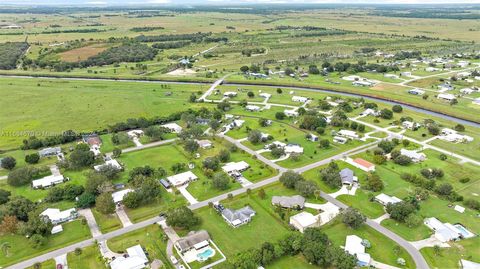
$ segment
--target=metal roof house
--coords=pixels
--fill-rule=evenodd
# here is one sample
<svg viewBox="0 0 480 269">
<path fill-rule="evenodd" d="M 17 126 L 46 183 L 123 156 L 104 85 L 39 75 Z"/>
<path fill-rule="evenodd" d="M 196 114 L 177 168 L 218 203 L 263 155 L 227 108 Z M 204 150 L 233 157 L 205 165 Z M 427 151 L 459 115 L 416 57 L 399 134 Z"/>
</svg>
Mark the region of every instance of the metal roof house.
<svg viewBox="0 0 480 269">
<path fill-rule="evenodd" d="M 228 224 L 235 228 L 247 223 L 250 222 L 252 217 L 255 216 L 256 212 L 249 206 L 245 206 L 245 207 L 235 210 L 227 208 L 225 209 L 221 212 L 222 216 Z"/>
<path fill-rule="evenodd" d="M 344 168 L 339 172 L 342 184 L 345 185 L 353 185 L 353 184 L 358 182 L 358 179 L 354 174 L 352 170 L 348 168 Z"/>
<path fill-rule="evenodd" d="M 60 147 L 51 147 L 49 148 L 45 148 L 38 151 L 39 156 L 42 157 L 55 156 L 62 152 Z"/>
</svg>

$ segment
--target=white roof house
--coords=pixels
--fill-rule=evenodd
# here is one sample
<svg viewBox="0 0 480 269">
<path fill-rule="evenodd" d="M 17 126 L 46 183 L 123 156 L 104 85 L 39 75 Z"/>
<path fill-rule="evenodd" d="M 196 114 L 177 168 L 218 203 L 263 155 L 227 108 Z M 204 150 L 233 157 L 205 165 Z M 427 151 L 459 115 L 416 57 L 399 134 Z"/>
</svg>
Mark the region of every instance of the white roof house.
<svg viewBox="0 0 480 269">
<path fill-rule="evenodd" d="M 165 124 L 161 125 L 161 126 L 170 130 L 171 132 L 176 133 L 180 133 L 182 131 L 182 127 L 176 123 L 169 123 Z"/>
<path fill-rule="evenodd" d="M 110 160 L 106 160 L 104 164 L 96 165 L 94 166 L 94 170 L 96 171 L 100 171 L 103 167 L 110 166 L 111 166 L 121 171 L 122 167 L 118 162 L 117 160 L 113 159 Z"/>
<path fill-rule="evenodd" d="M 369 87 L 375 85 L 375 82 L 368 80 L 364 79 L 366 80 L 362 80 L 354 81 L 353 80 L 352 85 L 357 86 L 362 86 Z"/>
<path fill-rule="evenodd" d="M 414 95 L 421 95 L 425 94 L 425 91 L 424 90 L 416 89 L 412 89 L 407 92 Z"/>
<path fill-rule="evenodd" d="M 298 229 L 302 234 L 306 228 L 312 227 L 316 226 L 318 221 L 317 217 L 312 214 L 308 212 L 302 212 L 300 213 L 290 217 L 289 223 L 297 229 Z"/>
<path fill-rule="evenodd" d="M 371 258 L 369 254 L 365 253 L 365 247 L 362 243 L 363 240 L 359 237 L 355 235 L 348 235 L 346 238 L 345 248 L 344 248 L 346 252 L 356 257 L 357 259 L 357 264 L 360 266 L 367 266 L 371 263 Z"/>
<path fill-rule="evenodd" d="M 471 142 L 475 139 L 474 138 L 467 135 L 460 134 L 456 131 L 448 128 L 443 128 L 441 131 L 441 136 L 440 134 L 439 139 L 450 142 Z"/>
<path fill-rule="evenodd" d="M 480 263 L 474 262 L 467 260 L 461 259 L 459 263 L 461 269 L 480 269 Z"/>
<path fill-rule="evenodd" d="M 403 149 L 403 147 L 400 151 L 401 155 L 404 155 L 408 157 L 414 162 L 421 162 L 425 160 L 426 159 L 426 155 L 423 153 L 419 153 L 415 151 L 411 150 Z"/>
<path fill-rule="evenodd" d="M 402 123 L 402 127 L 408 129 L 412 130 L 413 129 L 417 128 L 421 125 L 419 123 L 408 121 L 403 121 Z"/>
<path fill-rule="evenodd" d="M 233 92 L 229 91 L 228 92 L 224 92 L 223 96 L 226 97 L 235 97 L 237 96 L 237 92 Z"/>
<path fill-rule="evenodd" d="M 145 253 L 140 245 L 137 245 L 126 249 L 128 250 L 127 251 L 128 256 L 126 257 L 122 256 L 118 257 L 110 263 L 110 268 L 113 269 L 141 269 L 145 268 L 148 263 L 148 258 L 147 258 Z"/>
<path fill-rule="evenodd" d="M 135 137 L 139 137 L 143 135 L 145 133 L 143 132 L 145 131 L 141 130 L 137 129 L 139 130 L 131 130 L 127 132 L 127 135 L 131 138 Z"/>
<path fill-rule="evenodd" d="M 235 127 L 239 128 L 243 125 L 245 121 L 243 120 L 238 119 L 234 120 L 233 122 L 231 122 L 229 126 L 231 127 L 229 128 L 237 128 Z"/>
<path fill-rule="evenodd" d="M 475 90 L 471 88 L 464 88 L 460 89 L 460 92 L 463 94 L 470 94 L 474 92 Z"/>
<path fill-rule="evenodd" d="M 198 178 L 193 172 L 189 171 L 187 171 L 179 174 L 167 177 L 167 179 L 172 185 L 177 186 L 181 186 L 185 184 L 198 179 Z"/>
<path fill-rule="evenodd" d="M 204 149 L 211 148 L 213 145 L 211 141 L 206 139 L 202 140 L 198 140 L 196 141 L 198 144 L 200 148 Z"/>
<path fill-rule="evenodd" d="M 247 170 L 250 167 L 249 164 L 244 161 L 239 161 L 241 162 L 232 162 L 225 164 L 222 168 L 223 171 L 228 174 L 235 171 L 240 172 Z"/>
<path fill-rule="evenodd" d="M 452 94 L 448 94 L 442 93 L 440 94 L 438 94 L 437 98 L 440 99 L 446 100 L 447 101 L 451 101 L 457 98 Z"/>
<path fill-rule="evenodd" d="M 440 222 L 437 218 L 432 217 L 430 218 L 425 219 L 424 224 L 436 233 L 433 235 L 439 240 L 442 242 L 446 242 L 459 239 L 461 237 L 461 233 L 460 232 L 457 228 L 452 225 L 448 223 L 444 223 Z"/>
<path fill-rule="evenodd" d="M 362 116 L 367 116 L 371 115 L 374 116 L 378 116 L 379 114 L 380 113 L 376 111 L 373 109 L 369 108 L 367 109 L 361 113 L 359 114 Z"/>
<path fill-rule="evenodd" d="M 287 144 L 284 148 L 286 154 L 302 154 L 304 150 L 300 145 L 296 144 Z"/>
<path fill-rule="evenodd" d="M 255 105 L 248 105 L 244 107 L 246 108 L 245 109 L 248 111 L 254 112 L 259 111 L 260 111 L 260 107 Z"/>
<path fill-rule="evenodd" d="M 355 139 L 358 139 L 359 137 L 359 136 L 355 131 L 347 130 L 343 130 L 345 129 L 341 130 L 336 134 L 347 138 Z"/>
<path fill-rule="evenodd" d="M 32 182 L 32 186 L 34 189 L 51 187 L 52 186 L 62 183 L 66 180 L 65 179 L 63 175 L 51 175 L 40 179 L 34 180 Z"/>
<path fill-rule="evenodd" d="M 48 208 L 39 215 L 48 218 L 51 222 L 52 224 L 56 225 L 77 218 L 78 215 L 76 209 L 72 208 L 62 211 L 56 208 Z"/>
<path fill-rule="evenodd" d="M 454 208 L 454 210 L 460 213 L 464 213 L 465 212 L 465 208 L 459 205 L 455 205 Z"/>
<path fill-rule="evenodd" d="M 392 204 L 394 204 L 402 201 L 402 200 L 394 196 L 390 196 L 386 194 L 382 193 L 376 196 L 375 195 L 375 200 L 381 204 L 385 206 L 386 206 L 391 203 Z"/>
<path fill-rule="evenodd" d="M 287 117 L 295 117 L 299 116 L 299 113 L 294 109 L 286 109 L 285 108 L 284 113 Z"/>
<path fill-rule="evenodd" d="M 292 101 L 294 102 L 298 102 L 305 103 L 309 100 L 308 99 L 307 97 L 296 96 L 292 96 Z"/>
<path fill-rule="evenodd" d="M 362 77 L 355 75 L 349 75 L 351 76 L 346 76 L 342 77 L 343 80 L 350 81 L 354 81 L 363 79 Z"/>
<path fill-rule="evenodd" d="M 124 200 L 123 199 L 126 194 L 133 191 L 132 189 L 126 189 L 122 190 L 112 193 L 112 196 L 114 203 L 119 203 Z"/>
</svg>

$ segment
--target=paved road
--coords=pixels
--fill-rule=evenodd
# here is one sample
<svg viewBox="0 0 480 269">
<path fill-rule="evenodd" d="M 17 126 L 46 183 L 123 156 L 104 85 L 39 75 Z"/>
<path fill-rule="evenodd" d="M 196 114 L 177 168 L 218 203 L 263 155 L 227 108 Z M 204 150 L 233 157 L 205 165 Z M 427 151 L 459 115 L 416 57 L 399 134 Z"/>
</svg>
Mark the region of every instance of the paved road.
<svg viewBox="0 0 480 269">
<path fill-rule="evenodd" d="M 352 97 L 361 97 L 368 100 L 376 101 L 392 105 L 395 104 L 399 104 L 412 110 L 438 117 L 448 120 L 479 128 L 480 128 L 480 123 L 467 120 L 452 116 L 426 109 L 426 108 L 409 105 L 402 102 L 398 102 L 377 97 L 374 97 L 359 93 L 349 93 L 340 91 L 303 87 L 298 87 L 283 85 L 270 85 L 250 83 L 232 83 L 224 82 L 225 85 L 250 87 L 252 86 L 275 87 L 281 87 L 285 89 L 300 90 L 316 92 L 321 92 Z M 129 79 L 118 79 L 96 78 L 59 77 L 55 77 L 43 75 L 44 76 L 18 75 L 0 75 L 0 77 L 25 78 L 38 79 L 38 78 L 49 79 L 95 81 L 99 80 L 103 81 L 122 82 L 156 83 L 167 84 L 201 85 L 210 84 L 207 82 L 195 82 L 173 81 Z"/>
</svg>

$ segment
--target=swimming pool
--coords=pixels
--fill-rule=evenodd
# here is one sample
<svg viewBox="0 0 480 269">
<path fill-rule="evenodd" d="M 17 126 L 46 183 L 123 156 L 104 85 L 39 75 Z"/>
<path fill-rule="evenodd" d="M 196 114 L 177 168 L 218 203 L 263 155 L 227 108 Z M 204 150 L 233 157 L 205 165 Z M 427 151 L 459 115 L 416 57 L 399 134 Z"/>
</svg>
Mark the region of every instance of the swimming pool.
<svg viewBox="0 0 480 269">
<path fill-rule="evenodd" d="M 457 230 L 461 233 L 463 238 L 470 238 L 476 235 L 473 234 L 473 233 L 466 229 L 463 225 L 459 224 L 455 224 L 454 227 L 458 229 Z"/>
<path fill-rule="evenodd" d="M 215 252 L 212 248 L 209 247 L 202 252 L 197 254 L 197 259 L 200 261 L 204 261 L 213 256 L 214 256 Z"/>
</svg>

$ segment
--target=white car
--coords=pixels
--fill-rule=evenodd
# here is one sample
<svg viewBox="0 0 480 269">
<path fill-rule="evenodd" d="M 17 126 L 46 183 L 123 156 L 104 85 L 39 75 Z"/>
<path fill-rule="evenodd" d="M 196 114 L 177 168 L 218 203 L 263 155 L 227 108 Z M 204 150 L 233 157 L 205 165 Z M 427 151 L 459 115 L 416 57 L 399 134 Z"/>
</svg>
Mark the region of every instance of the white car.
<svg viewBox="0 0 480 269">
<path fill-rule="evenodd" d="M 170 256 L 170 259 L 173 264 L 177 264 L 178 262 L 178 261 L 174 256 Z"/>
</svg>

